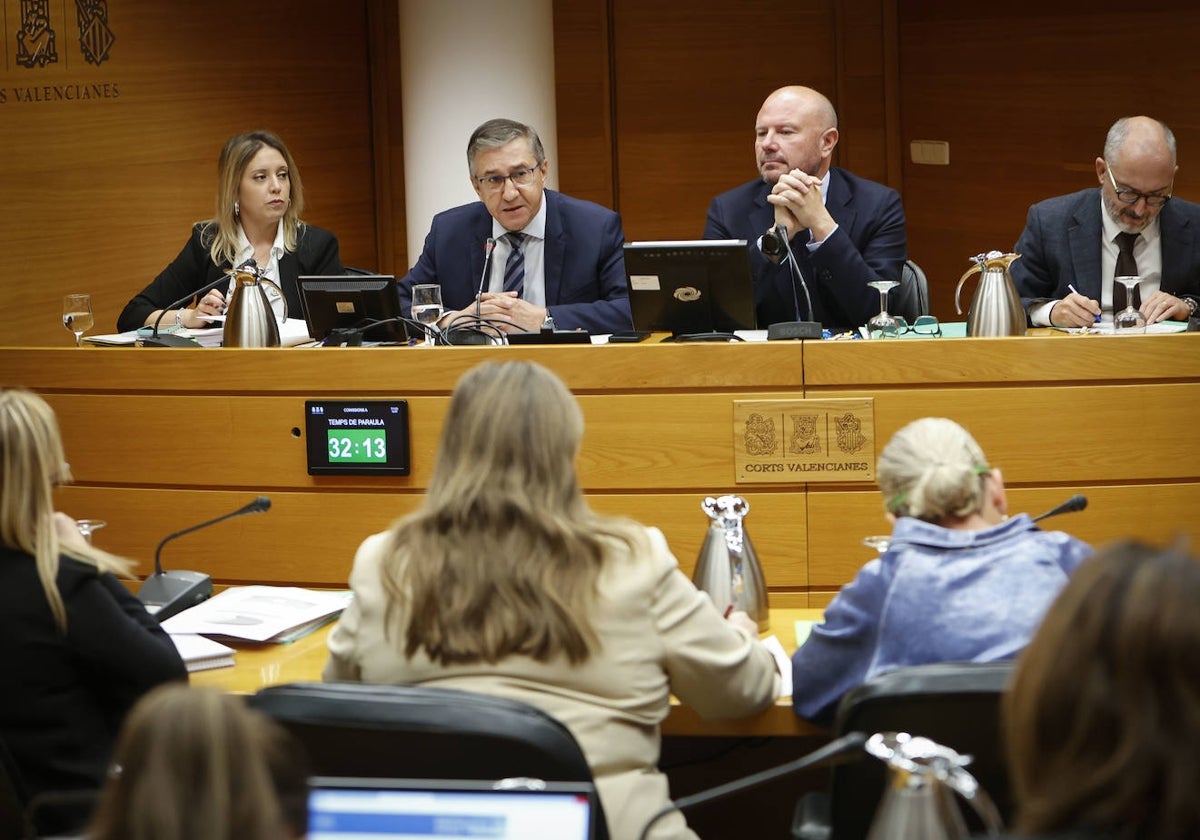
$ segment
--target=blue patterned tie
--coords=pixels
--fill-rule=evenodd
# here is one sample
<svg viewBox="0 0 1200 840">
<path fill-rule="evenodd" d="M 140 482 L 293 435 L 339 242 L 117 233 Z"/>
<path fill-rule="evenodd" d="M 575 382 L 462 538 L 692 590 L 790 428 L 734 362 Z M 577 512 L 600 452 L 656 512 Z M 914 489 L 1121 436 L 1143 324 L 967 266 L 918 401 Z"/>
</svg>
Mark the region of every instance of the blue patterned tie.
<svg viewBox="0 0 1200 840">
<path fill-rule="evenodd" d="M 512 248 L 506 262 L 504 274 L 504 283 L 503 288 L 505 292 L 516 292 L 518 297 L 522 297 L 524 285 L 525 271 L 524 257 L 522 247 L 525 235 L 521 233 L 511 233 L 504 234 Z"/>
</svg>

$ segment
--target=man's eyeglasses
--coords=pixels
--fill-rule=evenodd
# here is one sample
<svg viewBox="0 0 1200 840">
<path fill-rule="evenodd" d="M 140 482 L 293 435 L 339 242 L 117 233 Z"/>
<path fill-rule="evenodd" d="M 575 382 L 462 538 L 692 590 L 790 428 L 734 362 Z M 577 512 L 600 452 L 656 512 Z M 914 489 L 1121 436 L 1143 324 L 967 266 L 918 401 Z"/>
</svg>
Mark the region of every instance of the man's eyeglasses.
<svg viewBox="0 0 1200 840">
<path fill-rule="evenodd" d="M 908 333 L 912 333 L 916 335 L 934 337 L 940 337 L 942 333 L 938 319 L 931 315 L 921 315 L 916 318 L 911 326 L 900 316 L 895 317 L 896 324 L 894 327 L 886 327 L 880 331 L 880 338 L 897 338 Z"/>
<path fill-rule="evenodd" d="M 534 181 L 536 173 L 540 170 L 542 161 L 529 168 L 520 170 L 506 175 L 494 175 L 475 178 L 483 192 L 494 193 L 502 191 L 505 186 L 505 182 L 511 180 L 514 185 L 519 188 L 530 186 Z"/>
<path fill-rule="evenodd" d="M 1126 188 L 1119 187 L 1106 161 L 1105 163 L 1106 171 L 1115 194 L 1119 201 L 1129 204 L 1135 204 L 1139 199 L 1144 200 L 1148 207 L 1163 207 L 1170 199 L 1172 195 L 1149 194 Z"/>
</svg>

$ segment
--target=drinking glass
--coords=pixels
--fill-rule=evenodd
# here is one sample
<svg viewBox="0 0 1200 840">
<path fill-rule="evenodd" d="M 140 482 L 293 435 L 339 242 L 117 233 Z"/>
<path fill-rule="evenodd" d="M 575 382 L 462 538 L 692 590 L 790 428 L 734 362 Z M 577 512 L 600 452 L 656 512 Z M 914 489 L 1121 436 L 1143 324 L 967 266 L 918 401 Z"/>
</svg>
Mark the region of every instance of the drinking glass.
<svg viewBox="0 0 1200 840">
<path fill-rule="evenodd" d="M 1125 286 L 1126 292 L 1127 307 L 1119 312 L 1114 313 L 1113 325 L 1114 333 L 1118 335 L 1127 335 L 1145 333 L 1147 327 L 1145 317 L 1133 305 L 1133 294 L 1140 281 L 1140 276 L 1134 275 L 1127 275 L 1114 277 L 1114 283 L 1119 283 Z"/>
<path fill-rule="evenodd" d="M 79 531 L 86 541 L 90 544 L 92 541 L 92 534 L 97 530 L 106 526 L 107 522 L 103 520 L 95 519 L 81 519 L 76 522 Z"/>
<path fill-rule="evenodd" d="M 63 321 L 64 327 L 75 335 L 76 347 L 81 346 L 81 338 L 83 334 L 94 326 L 94 320 L 90 295 L 86 294 L 71 294 L 64 297 L 63 302 Z"/>
<path fill-rule="evenodd" d="M 868 323 L 868 335 L 872 338 L 894 338 L 898 336 L 897 328 L 899 324 L 896 318 L 887 312 L 887 296 L 889 291 L 899 285 L 899 281 L 877 280 L 868 283 L 869 286 L 877 290 L 880 295 L 880 313 L 872 318 Z"/>
<path fill-rule="evenodd" d="M 890 543 L 890 536 L 886 535 L 874 535 L 862 538 L 862 544 L 877 551 L 882 554 L 888 550 Z"/>
<path fill-rule="evenodd" d="M 421 346 L 434 346 L 433 334 L 436 329 L 436 324 L 443 314 L 443 308 L 440 284 L 420 284 L 413 287 L 411 314 L 413 319 L 421 323 L 425 331 L 426 337 Z"/>
</svg>

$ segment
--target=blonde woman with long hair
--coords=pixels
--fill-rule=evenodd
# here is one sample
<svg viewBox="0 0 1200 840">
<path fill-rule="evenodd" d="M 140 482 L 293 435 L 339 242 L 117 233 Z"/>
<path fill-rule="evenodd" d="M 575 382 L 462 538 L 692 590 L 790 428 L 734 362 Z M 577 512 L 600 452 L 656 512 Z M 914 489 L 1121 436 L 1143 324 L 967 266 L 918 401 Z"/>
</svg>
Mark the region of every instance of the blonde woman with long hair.
<svg viewBox="0 0 1200 840">
<path fill-rule="evenodd" d="M 902 666 L 949 661 L 999 661 L 1011 659 L 1024 647 L 1071 571 L 1093 552 L 1088 545 L 1062 532 L 1042 532 L 1026 513 L 1008 517 L 1006 494 L 1000 470 L 990 465 L 977 441 L 952 419 L 928 417 L 915 421 L 898 430 L 880 454 L 876 473 L 887 517 L 894 525 L 887 551 L 866 564 L 825 610 L 824 618 L 793 657 L 794 705 L 797 715 L 821 723 L 829 722 L 843 693 L 874 676 Z"/>
<path fill-rule="evenodd" d="M 297 164 L 283 141 L 271 132 L 255 131 L 230 137 L 219 156 L 215 216 L 194 225 L 188 241 L 174 261 L 124 307 L 116 325 L 122 332 L 152 325 L 162 315 L 161 324 L 197 328 L 210 327 L 209 317 L 223 314 L 234 279 L 207 292 L 202 298 L 164 312 L 164 308 L 220 278 L 223 272 L 250 259 L 283 291 L 289 313 L 298 318 L 301 311 L 298 278 L 303 275 L 335 275 L 343 273 L 337 239 L 331 232 L 303 222 L 304 192 Z M 268 285 L 268 295 L 278 318 L 283 316 L 283 304 Z"/>
<path fill-rule="evenodd" d="M 74 520 L 54 508 L 53 487 L 71 479 L 53 409 L 34 393 L 14 388 L 0 390 L 0 656 L 5 664 L 6 684 L 0 695 L 0 736 L 17 764 L 25 792 L 31 797 L 48 792 L 97 788 L 102 781 L 116 733 L 124 714 L 144 692 L 164 681 L 186 678 L 186 671 L 172 641 L 116 576 L 130 577 L 131 563 L 91 547 L 81 536 Z"/>
<path fill-rule="evenodd" d="M 245 705 L 244 698 L 217 690 L 171 685 L 157 688 L 142 698 L 129 714 L 116 746 L 112 770 L 87 833 L 89 840 L 294 840 L 307 834 L 307 759 L 298 743 L 275 722 Z"/>
<path fill-rule="evenodd" d="M 657 770 L 661 724 L 672 692 L 707 718 L 753 715 L 774 701 L 781 685 L 777 669 L 744 613 L 725 620 L 679 569 L 660 532 L 625 519 L 595 514 L 585 502 L 574 467 L 583 432 L 583 416 L 573 396 L 555 375 L 531 362 L 510 362 L 476 367 L 458 382 L 445 420 L 436 465 L 422 508 L 360 546 L 350 581 L 356 597 L 332 633 L 325 679 L 385 683 L 418 683 L 504 696 L 542 708 L 570 728 L 590 763 L 613 838 L 636 838 L 651 815 L 671 801 L 666 777 Z M 695 838 L 677 812 L 656 825 L 655 838 Z"/>
</svg>

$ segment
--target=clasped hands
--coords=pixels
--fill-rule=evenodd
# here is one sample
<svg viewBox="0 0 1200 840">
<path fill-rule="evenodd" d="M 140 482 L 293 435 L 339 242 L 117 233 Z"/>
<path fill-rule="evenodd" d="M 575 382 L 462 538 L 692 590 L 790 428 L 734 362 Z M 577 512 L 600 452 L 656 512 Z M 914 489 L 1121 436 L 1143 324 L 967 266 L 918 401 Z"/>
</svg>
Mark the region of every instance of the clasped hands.
<svg viewBox="0 0 1200 840">
<path fill-rule="evenodd" d="M 1098 302 L 1076 292 L 1072 292 L 1052 306 L 1050 314 L 1050 323 L 1054 326 L 1074 328 L 1091 327 L 1101 313 L 1101 308 Z M 1165 320 L 1187 320 L 1189 315 L 1188 306 L 1183 300 L 1159 289 L 1141 302 L 1140 311 L 1145 318 L 1148 325 Z"/>
<path fill-rule="evenodd" d="M 821 179 L 795 168 L 781 176 L 767 197 L 768 202 L 774 206 L 775 223 L 786 226 L 789 240 L 802 230 L 809 229 L 813 242 L 823 242 L 838 226 L 826 209 L 821 192 Z"/>
<path fill-rule="evenodd" d="M 518 297 L 516 292 L 483 292 L 479 299 L 478 312 L 474 303 L 463 310 L 452 311 L 443 316 L 439 323 L 443 327 L 455 323 L 458 318 L 479 317 L 496 323 L 497 327 L 506 333 L 517 332 L 537 332 L 546 319 L 546 308 L 532 304 Z"/>
</svg>

